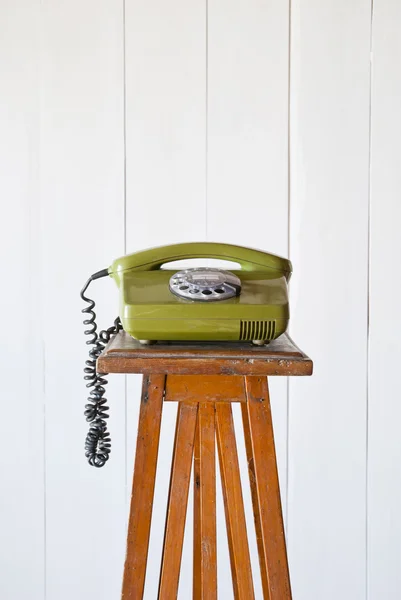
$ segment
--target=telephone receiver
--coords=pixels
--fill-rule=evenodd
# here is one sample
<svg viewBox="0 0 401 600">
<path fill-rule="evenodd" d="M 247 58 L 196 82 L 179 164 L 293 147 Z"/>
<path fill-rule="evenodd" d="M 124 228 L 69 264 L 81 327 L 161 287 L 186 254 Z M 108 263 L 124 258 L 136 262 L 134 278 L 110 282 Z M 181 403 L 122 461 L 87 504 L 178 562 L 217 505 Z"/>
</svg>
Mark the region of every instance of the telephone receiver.
<svg viewBox="0 0 401 600">
<path fill-rule="evenodd" d="M 200 243 L 185 243 L 153 248 L 118 258 L 112 264 L 106 271 L 118 282 L 120 272 L 133 269 L 147 271 L 160 269 L 165 263 L 188 259 L 219 259 L 240 263 L 242 271 L 254 271 L 273 270 L 285 274 L 289 280 L 292 270 L 290 261 L 276 255 L 245 247 L 220 243 L 204 242 Z"/>
<path fill-rule="evenodd" d="M 82 311 L 85 315 L 87 342 L 91 347 L 84 369 L 86 385 L 91 389 L 85 409 L 85 416 L 90 425 L 85 444 L 85 454 L 91 466 L 102 467 L 108 460 L 111 449 L 111 441 L 107 427 L 108 409 L 104 395 L 107 379 L 96 372 L 96 361 L 113 335 L 123 329 L 142 343 L 150 343 L 166 341 L 229 342 L 251 342 L 261 345 L 279 336 L 286 330 L 289 317 L 288 292 L 287 285 L 292 273 L 292 265 L 288 259 L 254 249 L 229 244 L 203 242 L 199 243 L 185 243 L 153 248 L 118 258 L 109 267 L 92 274 L 81 291 L 81 298 L 88 304 Z M 113 278 L 119 288 L 120 300 L 120 315 L 107 330 L 97 331 L 95 308 L 95 302 L 85 295 L 90 282 L 106 276 Z M 163 265 L 187 259 L 218 259 L 237 263 L 242 268 L 228 271 L 222 269 L 206 267 L 177 270 L 162 269 Z"/>
</svg>

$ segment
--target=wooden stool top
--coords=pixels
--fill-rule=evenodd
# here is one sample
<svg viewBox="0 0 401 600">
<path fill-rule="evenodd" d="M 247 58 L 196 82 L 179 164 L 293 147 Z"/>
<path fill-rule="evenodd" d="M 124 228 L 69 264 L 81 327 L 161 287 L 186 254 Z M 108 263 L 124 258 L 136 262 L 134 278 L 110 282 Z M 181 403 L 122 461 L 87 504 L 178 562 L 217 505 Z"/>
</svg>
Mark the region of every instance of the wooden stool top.
<svg viewBox="0 0 401 600">
<path fill-rule="evenodd" d="M 264 346 L 258 346 L 242 342 L 160 342 L 150 345 L 143 345 L 125 332 L 119 332 L 110 342 L 97 361 L 97 370 L 101 373 L 150 373 L 226 375 L 291 375 L 296 376 L 312 374 L 313 366 L 312 360 L 299 349 L 286 333 Z"/>
</svg>

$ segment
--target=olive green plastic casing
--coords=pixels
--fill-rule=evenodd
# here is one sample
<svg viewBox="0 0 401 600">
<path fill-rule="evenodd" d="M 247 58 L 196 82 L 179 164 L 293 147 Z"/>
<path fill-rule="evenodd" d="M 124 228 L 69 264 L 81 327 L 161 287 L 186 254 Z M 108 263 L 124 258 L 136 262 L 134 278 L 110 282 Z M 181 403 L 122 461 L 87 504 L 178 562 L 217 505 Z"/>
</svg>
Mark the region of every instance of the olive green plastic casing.
<svg viewBox="0 0 401 600">
<path fill-rule="evenodd" d="M 109 274 L 116 282 L 120 290 L 120 316 L 125 331 L 137 339 L 146 340 L 189 340 L 210 341 L 267 340 L 276 338 L 286 330 L 289 318 L 288 290 L 287 284 L 292 272 L 292 267 L 289 260 L 257 250 L 226 244 L 206 243 L 186 243 L 154 248 L 116 259 L 109 269 Z M 240 264 L 241 270 L 229 270 L 240 278 L 242 287 L 240 295 L 226 300 L 210 302 L 193 301 L 177 297 L 169 289 L 170 276 L 179 269 L 160 269 L 164 263 L 194 258 L 211 258 L 232 261 Z"/>
</svg>

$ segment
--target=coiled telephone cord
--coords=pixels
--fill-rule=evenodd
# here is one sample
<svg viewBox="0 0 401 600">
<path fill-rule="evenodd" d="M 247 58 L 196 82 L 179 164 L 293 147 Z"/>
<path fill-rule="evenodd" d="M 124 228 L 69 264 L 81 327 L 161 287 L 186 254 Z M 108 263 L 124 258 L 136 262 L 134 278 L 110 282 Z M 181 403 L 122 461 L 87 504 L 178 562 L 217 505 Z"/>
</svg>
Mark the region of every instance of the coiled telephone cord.
<svg viewBox="0 0 401 600">
<path fill-rule="evenodd" d="M 89 305 L 81 310 L 87 317 L 82 324 L 90 327 L 83 332 L 90 337 L 85 343 L 92 346 L 89 352 L 89 359 L 85 361 L 84 376 L 87 388 L 91 388 L 85 407 L 84 415 L 90 424 L 88 433 L 85 442 L 85 454 L 90 465 L 97 467 L 103 467 L 109 458 L 111 450 L 111 440 L 106 421 L 109 417 L 107 403 L 105 396 L 105 386 L 108 382 L 104 375 L 96 372 L 96 361 L 113 335 L 117 334 L 123 328 L 119 316 L 114 321 L 114 325 L 97 333 L 96 315 L 94 311 L 95 301 L 87 297 L 85 293 L 90 284 L 93 280 L 109 275 L 108 270 L 104 269 L 92 275 L 81 290 L 80 297 Z"/>
</svg>

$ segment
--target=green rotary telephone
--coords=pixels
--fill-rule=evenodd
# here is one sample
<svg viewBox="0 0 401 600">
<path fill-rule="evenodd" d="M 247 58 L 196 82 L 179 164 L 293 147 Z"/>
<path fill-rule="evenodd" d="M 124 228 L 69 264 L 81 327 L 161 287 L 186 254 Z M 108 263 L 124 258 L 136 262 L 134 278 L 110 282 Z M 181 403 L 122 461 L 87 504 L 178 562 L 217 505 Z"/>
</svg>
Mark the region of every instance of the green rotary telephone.
<svg viewBox="0 0 401 600">
<path fill-rule="evenodd" d="M 89 327 L 85 332 L 89 337 L 87 344 L 92 346 L 85 368 L 85 378 L 91 391 L 85 413 L 90 429 L 86 443 L 86 454 L 91 465 L 102 466 L 107 461 L 110 451 L 110 440 L 105 421 L 108 416 L 104 396 L 106 380 L 96 372 L 96 360 L 112 336 L 122 329 L 142 343 L 173 341 L 225 342 L 242 341 L 262 345 L 276 338 L 286 331 L 289 318 L 288 283 L 293 270 L 290 260 L 257 250 L 229 244 L 203 242 L 178 244 L 150 249 L 116 259 L 110 267 L 91 275 L 81 292 L 81 297 L 88 305 L 83 311 L 86 316 L 84 324 Z M 120 316 L 109 329 L 97 332 L 94 309 L 96 303 L 85 295 L 91 281 L 106 276 L 113 277 L 119 289 L 120 305 Z M 214 268 L 202 267 L 174 270 L 161 268 L 168 263 L 189 259 L 216 259 L 238 263 L 242 268 L 230 271 Z"/>
<path fill-rule="evenodd" d="M 138 340 L 232 341 L 238 340 L 264 343 L 281 335 L 287 328 L 289 312 L 287 283 L 292 271 L 291 262 L 285 259 L 256 250 L 232 245 L 215 243 L 186 243 L 151 249 L 114 260 L 107 273 L 116 281 L 120 292 L 120 316 L 124 330 Z M 242 266 L 240 270 L 228 271 L 206 268 L 185 269 L 178 272 L 162 268 L 163 264 L 174 261 L 193 258 L 202 259 L 212 258 L 236 262 Z"/>
</svg>

